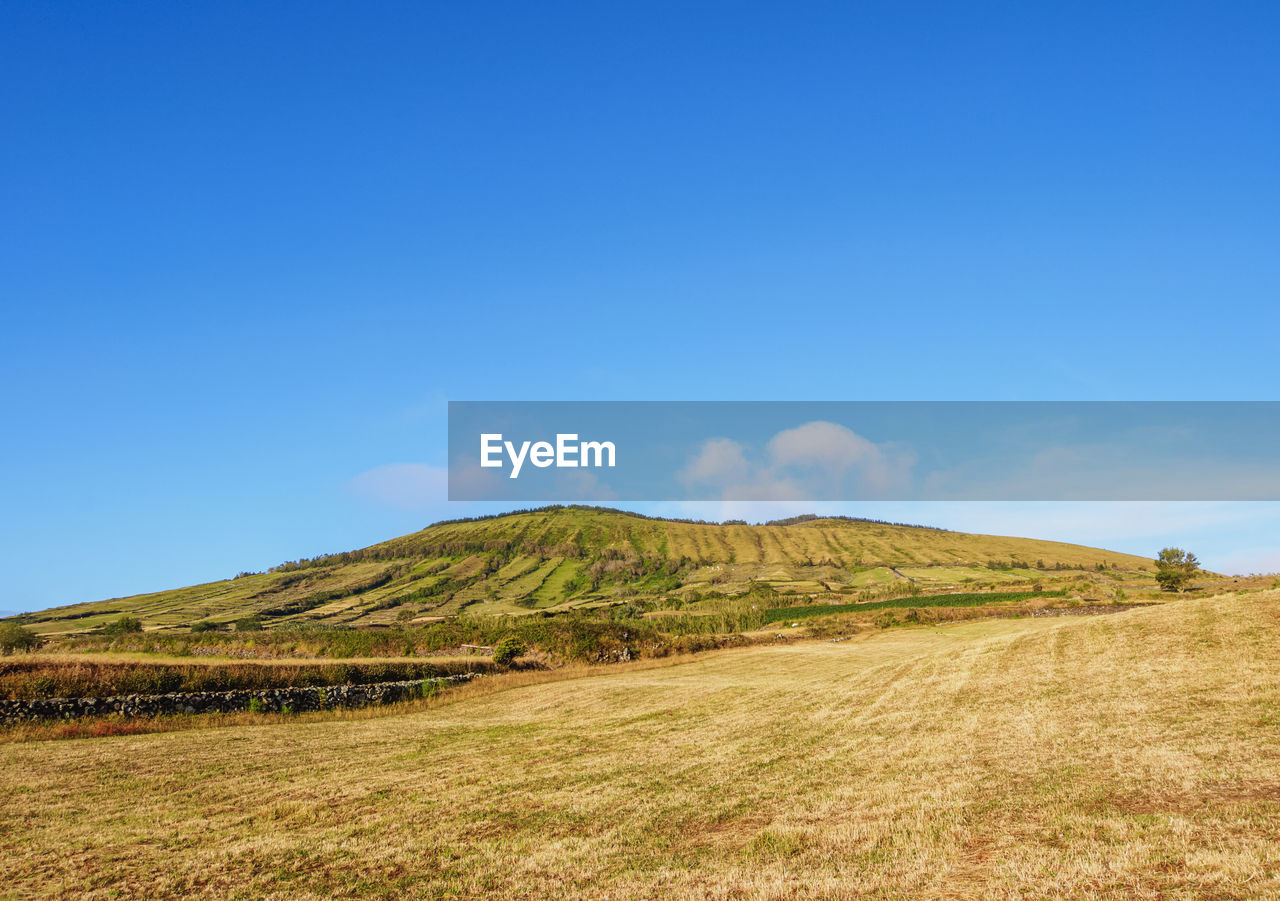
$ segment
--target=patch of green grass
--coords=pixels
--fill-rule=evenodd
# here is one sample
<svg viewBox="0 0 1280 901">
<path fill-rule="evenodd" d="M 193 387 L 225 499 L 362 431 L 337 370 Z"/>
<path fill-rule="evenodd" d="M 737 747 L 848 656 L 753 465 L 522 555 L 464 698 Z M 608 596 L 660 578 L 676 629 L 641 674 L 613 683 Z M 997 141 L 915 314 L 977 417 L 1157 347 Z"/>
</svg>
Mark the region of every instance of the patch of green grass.
<svg viewBox="0 0 1280 901">
<path fill-rule="evenodd" d="M 565 560 L 550 573 L 539 588 L 533 592 L 532 599 L 536 607 L 543 608 L 558 604 L 566 599 L 568 594 L 567 587 L 582 570 L 582 563 L 572 560 Z"/>
</svg>

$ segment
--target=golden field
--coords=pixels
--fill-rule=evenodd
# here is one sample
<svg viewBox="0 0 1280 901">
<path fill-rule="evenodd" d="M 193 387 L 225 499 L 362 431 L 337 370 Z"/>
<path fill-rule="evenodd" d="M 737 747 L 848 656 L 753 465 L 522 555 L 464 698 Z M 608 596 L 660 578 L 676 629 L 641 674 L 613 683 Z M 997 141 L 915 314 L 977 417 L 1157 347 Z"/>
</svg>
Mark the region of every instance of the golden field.
<svg viewBox="0 0 1280 901">
<path fill-rule="evenodd" d="M 994 620 L 870 633 L 850 641 L 785 644 L 716 652 L 669 665 L 583 670 L 581 677 L 473 687 L 408 712 L 326 717 L 99 739 L 0 744 L 0 892 L 6 896 L 132 897 L 873 898 L 1272 898 L 1280 895 L 1280 591 L 1193 599 L 1108 615 Z"/>
</svg>

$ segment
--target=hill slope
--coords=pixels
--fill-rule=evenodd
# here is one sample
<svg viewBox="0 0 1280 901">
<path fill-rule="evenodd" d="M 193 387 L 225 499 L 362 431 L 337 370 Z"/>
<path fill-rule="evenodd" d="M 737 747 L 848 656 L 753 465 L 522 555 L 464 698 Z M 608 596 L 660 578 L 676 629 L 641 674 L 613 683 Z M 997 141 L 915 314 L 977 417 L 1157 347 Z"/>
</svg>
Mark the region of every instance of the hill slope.
<svg viewBox="0 0 1280 901">
<path fill-rule="evenodd" d="M 1030 539 L 980 535 L 860 520 L 809 518 L 760 526 L 669 521 L 598 508 L 557 507 L 468 521 L 448 522 L 360 550 L 285 564 L 265 573 L 133 597 L 73 605 L 24 616 L 22 620 L 42 633 L 87 630 L 126 614 L 141 618 L 148 627 L 179 627 L 203 620 L 224 622 L 258 614 L 267 625 L 301 621 L 369 625 L 460 614 L 519 614 L 605 606 L 638 597 L 694 599 L 706 593 L 738 594 L 761 584 L 794 594 L 856 594 L 910 584 L 918 588 L 979 587 L 1063 576 L 1097 568 L 1134 573 L 1149 572 L 1150 560 L 1082 546 Z"/>
</svg>

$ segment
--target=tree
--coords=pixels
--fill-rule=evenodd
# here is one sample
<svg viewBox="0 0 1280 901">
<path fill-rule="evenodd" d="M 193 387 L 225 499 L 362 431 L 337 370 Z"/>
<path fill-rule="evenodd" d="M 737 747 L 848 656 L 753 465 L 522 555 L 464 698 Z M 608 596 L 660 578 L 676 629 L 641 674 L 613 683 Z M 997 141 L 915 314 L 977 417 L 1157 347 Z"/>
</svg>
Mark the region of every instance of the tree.
<svg viewBox="0 0 1280 901">
<path fill-rule="evenodd" d="M 1156 579 L 1163 591 L 1174 592 L 1184 590 L 1189 587 L 1192 580 L 1199 571 L 1198 560 L 1195 555 L 1180 548 L 1169 547 L 1161 550 L 1155 562 L 1157 568 Z"/>
<path fill-rule="evenodd" d="M 120 635 L 136 633 L 141 633 L 143 630 L 142 622 L 136 617 L 126 615 L 113 622 L 106 624 L 101 627 L 103 632 L 109 635 Z"/>
<path fill-rule="evenodd" d="M 16 650 L 28 651 L 39 647 L 41 640 L 36 634 L 15 623 L 0 623 L 0 653 L 7 655 Z"/>
<path fill-rule="evenodd" d="M 513 636 L 505 638 L 496 646 L 493 656 L 494 662 L 499 665 L 509 665 L 518 657 L 526 651 L 526 644 L 518 638 Z"/>
</svg>

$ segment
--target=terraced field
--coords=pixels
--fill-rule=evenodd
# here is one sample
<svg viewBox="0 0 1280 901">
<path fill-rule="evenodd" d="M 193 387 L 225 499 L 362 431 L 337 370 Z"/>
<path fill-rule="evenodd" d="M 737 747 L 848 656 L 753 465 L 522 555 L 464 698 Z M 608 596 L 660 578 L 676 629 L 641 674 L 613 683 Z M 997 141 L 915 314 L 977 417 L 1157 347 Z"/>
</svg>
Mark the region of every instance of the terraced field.
<svg viewBox="0 0 1280 901">
<path fill-rule="evenodd" d="M 472 614 L 524 615 L 645 600 L 691 602 L 708 593 L 740 595 L 762 585 L 799 595 L 871 591 L 909 584 L 928 590 L 992 587 L 1022 581 L 1069 580 L 1100 567 L 1114 578 L 1152 585 L 1149 560 L 1075 545 L 852 520 L 821 519 L 766 526 L 700 524 L 660 520 L 594 508 L 551 508 L 467 522 L 441 524 L 362 550 L 314 559 L 235 579 L 133 597 L 70 605 L 23 618 L 28 626 L 47 635 L 91 630 L 126 614 L 140 618 L 148 629 L 180 629 L 202 619 L 221 625 L 257 614 L 267 626 L 303 622 L 374 626 Z"/>
</svg>

